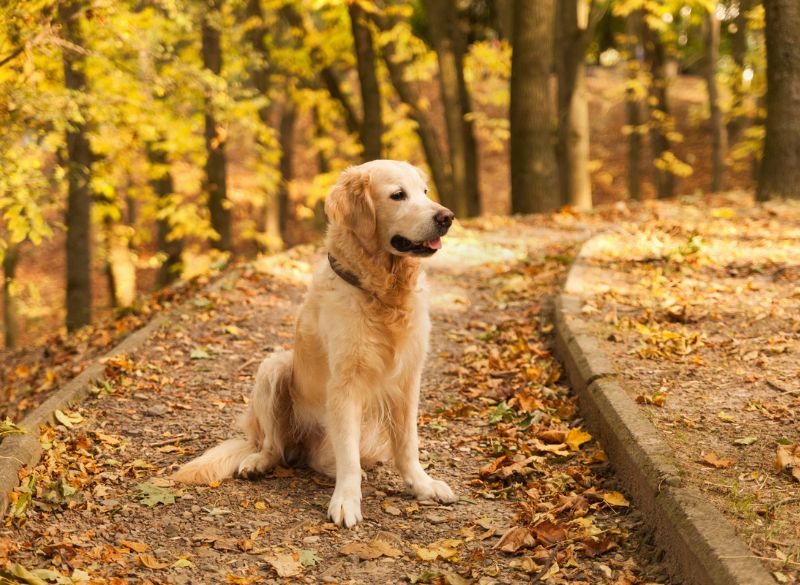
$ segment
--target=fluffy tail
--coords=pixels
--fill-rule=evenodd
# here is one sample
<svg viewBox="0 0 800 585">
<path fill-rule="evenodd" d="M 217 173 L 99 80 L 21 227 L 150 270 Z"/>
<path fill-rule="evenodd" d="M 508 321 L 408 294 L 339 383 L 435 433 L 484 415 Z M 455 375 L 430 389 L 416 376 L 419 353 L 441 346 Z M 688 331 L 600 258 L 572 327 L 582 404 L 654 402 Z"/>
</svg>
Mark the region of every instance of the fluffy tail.
<svg viewBox="0 0 800 585">
<path fill-rule="evenodd" d="M 186 483 L 201 484 L 215 482 L 239 474 L 245 478 L 262 473 L 276 464 L 283 458 L 286 438 L 290 432 L 292 413 L 290 394 L 292 374 L 293 355 L 290 350 L 273 354 L 263 361 L 258 370 L 251 400 L 238 425 L 246 437 L 227 440 L 187 463 L 172 475 L 172 479 Z"/>
<path fill-rule="evenodd" d="M 249 455 L 257 452 L 258 448 L 254 443 L 243 438 L 236 438 L 227 440 L 207 451 L 199 457 L 185 464 L 176 472 L 172 475 L 172 479 L 185 483 L 196 484 L 207 484 L 234 476 L 241 462 Z"/>
</svg>

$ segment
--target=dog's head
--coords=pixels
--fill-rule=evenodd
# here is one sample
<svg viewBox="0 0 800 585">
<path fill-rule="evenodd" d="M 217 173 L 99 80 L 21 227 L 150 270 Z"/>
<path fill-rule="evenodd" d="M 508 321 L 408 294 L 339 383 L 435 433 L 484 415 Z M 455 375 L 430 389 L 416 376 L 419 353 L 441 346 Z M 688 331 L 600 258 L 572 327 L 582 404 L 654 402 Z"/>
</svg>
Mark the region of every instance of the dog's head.
<svg viewBox="0 0 800 585">
<path fill-rule="evenodd" d="M 405 162 L 386 160 L 376 160 L 345 170 L 324 203 L 326 214 L 332 223 L 343 226 L 352 231 L 370 249 L 382 249 L 395 255 L 432 256 L 441 246 L 441 237 L 447 233 L 454 218 L 453 212 L 428 198 L 425 175 L 419 169 Z"/>
</svg>

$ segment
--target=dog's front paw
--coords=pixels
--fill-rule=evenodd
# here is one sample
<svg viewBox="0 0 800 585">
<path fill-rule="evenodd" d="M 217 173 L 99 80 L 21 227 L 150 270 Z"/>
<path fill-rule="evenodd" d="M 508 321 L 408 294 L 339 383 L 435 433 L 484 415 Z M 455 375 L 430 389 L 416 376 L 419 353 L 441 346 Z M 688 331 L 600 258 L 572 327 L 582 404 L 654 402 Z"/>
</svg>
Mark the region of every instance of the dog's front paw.
<svg viewBox="0 0 800 585">
<path fill-rule="evenodd" d="M 351 528 L 363 519 L 361 511 L 361 496 L 360 489 L 356 490 L 349 490 L 336 488 L 330 502 L 328 510 L 328 516 L 336 525 Z"/>
<path fill-rule="evenodd" d="M 237 471 L 237 477 L 245 479 L 253 479 L 265 473 L 270 468 L 270 460 L 261 453 L 260 452 L 251 454 L 244 458 L 240 464 Z"/>
<path fill-rule="evenodd" d="M 428 478 L 428 480 L 415 485 L 413 489 L 414 495 L 420 500 L 432 500 L 444 503 L 453 503 L 458 499 L 449 486 L 445 482 Z"/>
</svg>

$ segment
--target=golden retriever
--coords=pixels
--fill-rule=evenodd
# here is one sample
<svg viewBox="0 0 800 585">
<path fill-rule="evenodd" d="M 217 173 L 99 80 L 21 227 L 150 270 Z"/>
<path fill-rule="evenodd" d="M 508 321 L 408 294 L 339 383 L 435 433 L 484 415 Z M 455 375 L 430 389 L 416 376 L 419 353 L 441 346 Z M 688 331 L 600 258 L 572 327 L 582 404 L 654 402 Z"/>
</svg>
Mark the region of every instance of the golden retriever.
<svg viewBox="0 0 800 585">
<path fill-rule="evenodd" d="M 297 317 L 294 351 L 279 352 L 264 360 L 258 370 L 251 401 L 240 423 L 246 438 L 229 439 L 181 467 L 172 477 L 186 483 L 207 483 L 234 476 L 253 477 L 280 463 L 291 464 L 303 461 L 319 472 L 335 477 L 335 487 L 327 513 L 336 524 L 352 527 L 362 519 L 361 496 L 362 467 L 392 458 L 409 491 L 420 499 L 450 503 L 456 499 L 448 484 L 431 478 L 419 463 L 417 423 L 421 374 L 428 347 L 430 324 L 425 276 L 419 259 L 435 254 L 452 223 L 455 214 L 428 198 L 424 174 L 412 165 L 400 161 L 376 160 L 345 170 L 324 203 L 329 222 L 326 240 L 328 257 L 315 272 L 310 289 Z"/>
</svg>

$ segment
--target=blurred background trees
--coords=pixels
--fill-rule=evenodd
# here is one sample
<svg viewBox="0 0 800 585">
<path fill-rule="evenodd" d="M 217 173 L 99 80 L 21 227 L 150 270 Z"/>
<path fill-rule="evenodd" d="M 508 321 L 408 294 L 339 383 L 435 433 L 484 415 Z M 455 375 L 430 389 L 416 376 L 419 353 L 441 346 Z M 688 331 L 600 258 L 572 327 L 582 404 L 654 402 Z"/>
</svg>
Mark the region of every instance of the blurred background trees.
<svg viewBox="0 0 800 585">
<path fill-rule="evenodd" d="M 6 347 L 23 343 L 63 325 L 74 331 L 111 310 L 137 311 L 137 295 L 192 276 L 231 256 L 273 251 L 316 238 L 325 225 L 320 203 L 343 167 L 379 157 L 406 159 L 429 170 L 432 193 L 464 219 L 481 214 L 546 211 L 566 206 L 585 210 L 598 203 L 737 188 L 757 190 L 759 198 L 800 197 L 800 9 L 796 0 L 379 0 L 118 0 L 10 0 L 0 6 L 0 252 L 3 270 L 2 321 Z"/>
</svg>

